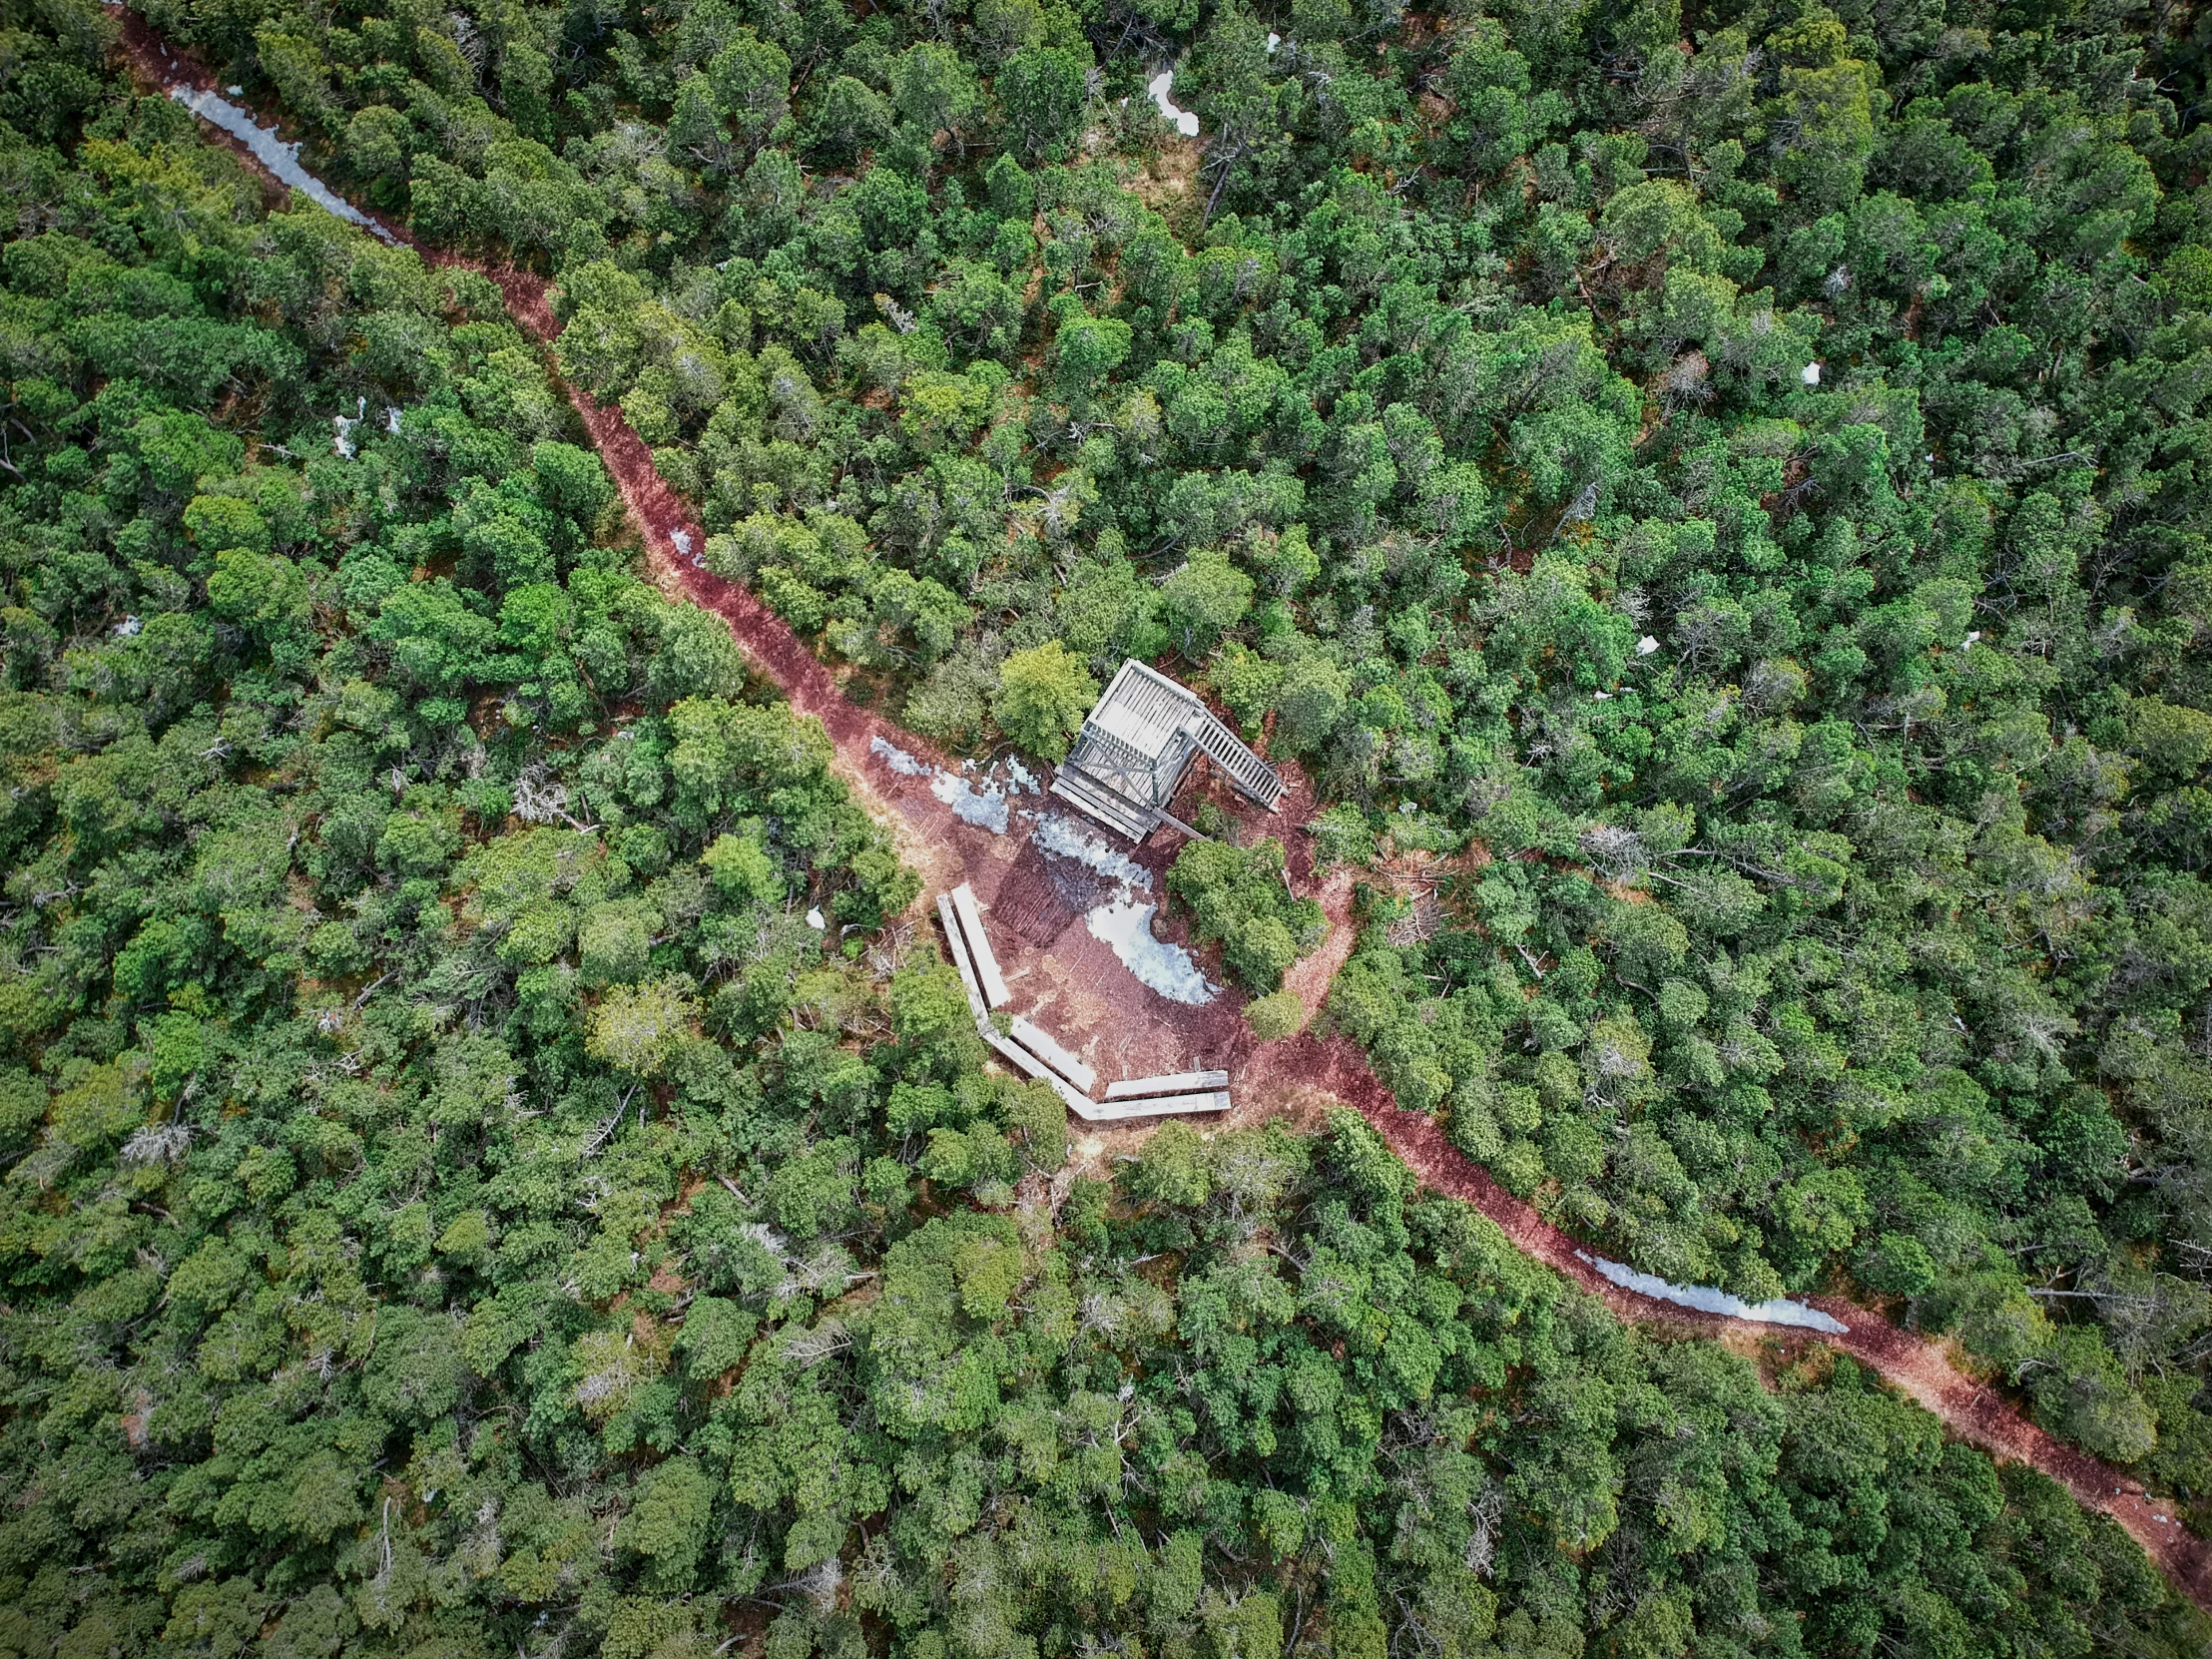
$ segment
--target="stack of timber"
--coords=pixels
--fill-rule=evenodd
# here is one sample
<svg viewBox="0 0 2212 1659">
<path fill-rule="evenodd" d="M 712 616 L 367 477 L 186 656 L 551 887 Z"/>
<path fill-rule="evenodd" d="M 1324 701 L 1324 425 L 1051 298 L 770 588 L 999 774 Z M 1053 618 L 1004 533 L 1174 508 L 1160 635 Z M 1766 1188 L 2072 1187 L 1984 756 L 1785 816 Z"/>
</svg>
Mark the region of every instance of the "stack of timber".
<svg viewBox="0 0 2212 1659">
<path fill-rule="evenodd" d="M 982 923 L 981 906 L 966 883 L 937 897 L 936 908 L 980 1037 L 1018 1073 L 1052 1086 L 1073 1113 L 1086 1122 L 1114 1122 L 1161 1115 L 1224 1112 L 1231 1106 L 1226 1071 L 1186 1072 L 1108 1084 L 1103 1102 L 1091 1098 L 1098 1082 L 1096 1070 L 1027 1018 L 1016 1014 L 1003 1032 L 991 1015 L 1012 999 Z"/>
</svg>

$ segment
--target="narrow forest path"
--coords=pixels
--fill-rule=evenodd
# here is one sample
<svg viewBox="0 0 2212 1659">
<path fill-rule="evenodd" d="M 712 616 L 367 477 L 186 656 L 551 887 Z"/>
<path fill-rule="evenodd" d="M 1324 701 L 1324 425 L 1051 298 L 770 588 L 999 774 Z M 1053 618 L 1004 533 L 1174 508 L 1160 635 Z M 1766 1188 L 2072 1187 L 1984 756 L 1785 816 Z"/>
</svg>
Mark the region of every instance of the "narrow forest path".
<svg viewBox="0 0 2212 1659">
<path fill-rule="evenodd" d="M 2082 1505 L 2113 1517 L 2196 1606 L 2212 1613 L 2212 1542 L 2192 1535 L 2131 1476 L 2059 1441 L 2027 1418 L 2013 1399 L 1963 1372 L 1948 1346 L 1903 1331 L 1881 1313 L 1833 1296 L 1805 1299 L 1849 1329 L 1823 1336 L 1692 1312 L 1618 1287 L 1599 1274 L 1579 1245 L 1454 1147 L 1431 1117 L 1403 1111 L 1349 1037 L 1308 1033 L 1267 1045 L 1254 1040 L 1233 992 L 1199 1008 L 1179 1008 L 1137 985 L 1114 958 L 1034 895 L 1036 851 L 962 817 L 929 785 L 961 771 L 930 743 L 855 705 L 816 654 L 750 590 L 709 573 L 695 562 L 706 535 L 622 415 L 558 376 L 621 493 L 659 586 L 721 617 L 754 663 L 798 711 L 819 718 L 835 747 L 837 770 L 872 813 L 891 827 L 906 857 L 923 875 L 926 895 L 965 878 L 1011 913 L 1043 905 L 1052 939 L 1008 938 L 1009 978 L 1025 976 L 1066 1021 L 1104 1033 L 1130 1063 L 1176 1069 L 1175 1054 L 1229 1066 L 1243 1118 L 1335 1100 L 1356 1108 L 1430 1189 L 1464 1200 L 1495 1222 L 1517 1249 L 1606 1303 L 1620 1318 L 1742 1346 L 1748 1334 L 1798 1350 L 1817 1341 L 1852 1357 L 1938 1417 L 1953 1434 L 2000 1459 L 2028 1464 L 2063 1485 Z M 1332 925 L 1328 942 L 1287 976 L 1312 1018 L 1355 943 L 1350 870 L 1317 878 L 1309 839 L 1295 832 L 1317 809 L 1310 783 L 1293 767 L 1278 833 L 1288 829 L 1294 886 L 1321 901 Z M 422 250 L 402 229 L 385 228 L 434 266 L 476 270 L 497 284 L 516 323 L 551 355 L 559 330 L 545 277 L 441 250 Z M 135 75 L 161 91 L 223 92 L 204 64 L 166 43 L 138 14 L 109 1 L 122 26 L 121 49 Z M 246 166 L 276 184 L 268 169 L 233 139 Z M 1164 871 L 1165 854 L 1140 848 L 1134 860 Z M 1115 1145 L 1141 1140 L 1144 1130 L 1118 1130 Z"/>
</svg>

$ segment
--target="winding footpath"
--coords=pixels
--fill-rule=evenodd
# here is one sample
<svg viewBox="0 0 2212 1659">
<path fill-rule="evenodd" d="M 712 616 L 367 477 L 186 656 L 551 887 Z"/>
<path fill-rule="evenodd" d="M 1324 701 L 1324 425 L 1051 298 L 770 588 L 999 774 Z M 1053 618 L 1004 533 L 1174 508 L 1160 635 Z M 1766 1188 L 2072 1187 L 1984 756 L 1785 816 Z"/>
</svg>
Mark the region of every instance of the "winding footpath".
<svg viewBox="0 0 2212 1659">
<path fill-rule="evenodd" d="M 1209 1010 L 1202 1029 L 1228 1051 L 1242 1089 L 1319 1091 L 1360 1111 L 1428 1188 L 1464 1200 L 1495 1222 L 1517 1249 L 1606 1303 L 1621 1318 L 1742 1345 L 1747 1333 L 1799 1346 L 1816 1340 L 1858 1361 L 1941 1419 L 1952 1433 L 1998 1458 L 2035 1467 L 2126 1530 L 2193 1604 L 2212 1613 L 2212 1542 L 2193 1536 L 2128 1474 L 2056 1440 L 2026 1417 L 2013 1400 L 1962 1371 L 1947 1346 L 1903 1331 L 1877 1311 L 1831 1296 L 1806 1300 L 1844 1329 L 1817 1337 L 1705 1314 L 1640 1294 L 1610 1281 L 1581 1247 L 1456 1149 L 1430 1117 L 1402 1111 L 1350 1038 L 1309 1034 L 1258 1045 L 1229 997 Z M 659 584 L 721 617 L 755 663 L 798 711 L 819 718 L 834 744 L 839 774 L 890 826 L 932 891 L 957 880 L 976 842 L 881 752 L 947 765 L 933 745 L 854 705 L 811 649 L 751 592 L 698 566 L 706 536 L 622 415 L 560 377 L 573 405 L 620 489 Z M 165 42 L 139 15 L 112 3 L 125 59 L 140 80 L 177 98 L 222 133 L 250 167 L 271 182 L 338 200 L 296 166 L 295 154 L 229 99 L 203 64 Z M 497 284 L 516 323 L 548 352 L 559 331 L 545 277 L 442 251 L 421 249 L 405 232 L 351 208 L 343 216 L 388 242 L 414 248 L 431 266 L 476 270 Z M 1286 981 L 1313 1015 L 1355 942 L 1349 871 L 1317 881 L 1308 844 L 1297 844 L 1290 872 L 1302 892 L 1320 900 L 1333 925 L 1324 949 L 1298 964 Z M 1285 821 L 1300 824 L 1316 804 L 1300 779 Z"/>
</svg>

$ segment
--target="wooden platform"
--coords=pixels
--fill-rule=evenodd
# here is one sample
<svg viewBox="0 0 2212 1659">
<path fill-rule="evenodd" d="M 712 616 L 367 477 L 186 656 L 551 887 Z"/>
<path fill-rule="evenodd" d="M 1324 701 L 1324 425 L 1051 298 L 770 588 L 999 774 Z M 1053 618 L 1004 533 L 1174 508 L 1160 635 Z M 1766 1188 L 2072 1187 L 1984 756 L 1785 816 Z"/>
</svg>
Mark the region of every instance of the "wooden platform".
<svg viewBox="0 0 2212 1659">
<path fill-rule="evenodd" d="M 1175 823 L 1168 809 L 1196 757 L 1204 754 L 1240 794 L 1273 813 L 1287 792 L 1279 774 L 1216 718 L 1196 694 L 1134 659 L 1127 659 L 1085 720 L 1067 759 L 1057 770 L 1051 793 L 1101 825 L 1140 843 L 1163 822 Z"/>
<path fill-rule="evenodd" d="M 1011 1023 L 1011 1036 L 1026 1049 L 1087 1096 L 1096 1085 L 1098 1073 L 1078 1056 L 1068 1051 L 1047 1033 L 1024 1017 L 1015 1016 Z"/>
<path fill-rule="evenodd" d="M 1225 1090 L 1157 1097 L 1111 1101 L 1098 1104 L 1080 1114 L 1090 1121 L 1120 1121 L 1154 1116 L 1227 1112 L 1231 1105 L 1231 1096 Z"/>
<path fill-rule="evenodd" d="M 1083 1094 L 1054 1073 L 1050 1068 L 1008 1037 L 1001 1035 L 986 1018 L 977 1024 L 978 1035 L 1017 1071 L 1031 1079 L 1047 1083 L 1060 1095 L 1067 1106 L 1079 1116 L 1087 1119 L 1100 1109 Z"/>
<path fill-rule="evenodd" d="M 1189 1072 L 1123 1080 L 1108 1085 L 1104 1092 L 1104 1099 L 1113 1100 L 1227 1089 L 1230 1074 L 1221 1070 Z"/>
<path fill-rule="evenodd" d="M 952 909 L 958 918 L 968 946 L 981 992 L 988 1006 L 993 1009 L 1005 1006 L 1012 1000 L 983 927 L 980 908 L 970 886 L 963 883 L 953 889 L 950 895 Z"/>
<path fill-rule="evenodd" d="M 940 892 L 936 901 L 937 910 L 946 936 L 949 952 L 962 982 L 974 1018 L 981 1021 L 989 1011 L 972 960 L 963 938 L 949 894 Z"/>
</svg>

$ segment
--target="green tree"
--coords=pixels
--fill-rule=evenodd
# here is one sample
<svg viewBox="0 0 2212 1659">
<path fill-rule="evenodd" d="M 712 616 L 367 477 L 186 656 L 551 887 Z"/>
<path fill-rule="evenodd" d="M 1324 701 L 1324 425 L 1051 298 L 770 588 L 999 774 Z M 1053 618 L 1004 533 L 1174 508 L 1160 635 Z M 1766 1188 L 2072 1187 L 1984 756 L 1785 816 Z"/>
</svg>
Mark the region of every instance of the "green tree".
<svg viewBox="0 0 2212 1659">
<path fill-rule="evenodd" d="M 992 717 L 1010 739 L 1041 758 L 1056 762 L 1065 758 L 1072 739 L 1098 697 L 1098 688 L 1082 661 L 1055 640 L 1009 655 L 999 669 L 999 686 L 992 698 Z"/>
<path fill-rule="evenodd" d="M 1223 554 L 1201 551 L 1195 554 L 1162 585 L 1163 617 L 1186 659 L 1197 661 L 1209 653 L 1224 633 L 1238 625 L 1249 612 L 1256 585 Z"/>
<path fill-rule="evenodd" d="M 1075 138 L 1087 104 L 1087 62 L 1075 52 L 1058 46 L 1025 47 L 1011 54 L 994 77 L 993 90 L 1010 129 L 1027 159 L 1059 159 Z"/>
</svg>

